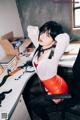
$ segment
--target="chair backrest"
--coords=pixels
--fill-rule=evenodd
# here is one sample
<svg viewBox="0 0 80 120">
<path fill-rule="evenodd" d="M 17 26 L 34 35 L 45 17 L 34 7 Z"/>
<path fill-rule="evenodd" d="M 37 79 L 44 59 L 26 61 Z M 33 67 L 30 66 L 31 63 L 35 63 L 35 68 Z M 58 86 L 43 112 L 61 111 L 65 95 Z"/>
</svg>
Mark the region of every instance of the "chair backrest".
<svg viewBox="0 0 80 120">
<path fill-rule="evenodd" d="M 73 66 L 73 73 L 74 79 L 78 80 L 80 80 L 80 48 L 77 56 L 77 57 Z M 79 82 L 80 82 L 80 81 L 79 81 Z"/>
<path fill-rule="evenodd" d="M 73 91 L 75 96 L 79 98 L 76 100 L 80 100 L 80 48 L 79 51 L 77 57 L 73 66 L 73 70 L 72 68 L 73 72 L 73 83 L 74 87 Z"/>
</svg>

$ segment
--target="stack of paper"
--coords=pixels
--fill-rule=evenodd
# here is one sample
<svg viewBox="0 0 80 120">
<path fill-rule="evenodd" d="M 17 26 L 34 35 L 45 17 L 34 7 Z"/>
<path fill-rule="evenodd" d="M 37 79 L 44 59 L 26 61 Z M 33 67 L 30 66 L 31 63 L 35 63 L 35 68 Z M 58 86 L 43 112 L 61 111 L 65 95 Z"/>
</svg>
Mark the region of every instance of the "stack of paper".
<svg viewBox="0 0 80 120">
<path fill-rule="evenodd" d="M 8 55 L 6 56 L 2 59 L 0 61 L 1 66 L 2 65 L 4 69 L 12 69 L 16 64 L 16 56 L 12 55 Z"/>
</svg>

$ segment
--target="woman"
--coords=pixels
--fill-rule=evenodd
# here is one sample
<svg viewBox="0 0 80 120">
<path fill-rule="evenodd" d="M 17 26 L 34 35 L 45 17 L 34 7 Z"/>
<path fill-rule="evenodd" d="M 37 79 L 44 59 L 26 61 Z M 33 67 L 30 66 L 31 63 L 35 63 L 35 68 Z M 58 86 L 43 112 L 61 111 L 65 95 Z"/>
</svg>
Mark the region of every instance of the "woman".
<svg viewBox="0 0 80 120">
<path fill-rule="evenodd" d="M 44 25 L 40 27 L 38 36 L 36 33 L 37 32 L 38 34 L 38 31 L 35 32 L 34 27 L 28 27 L 28 34 L 29 38 L 33 40 L 33 39 L 37 38 L 39 45 L 35 52 L 34 53 L 32 61 L 33 65 L 38 76 L 42 85 L 43 85 L 45 89 L 45 93 L 50 94 L 64 94 L 68 93 L 68 86 L 64 79 L 57 75 L 57 72 L 59 61 L 64 52 L 67 47 L 69 43 L 70 39 L 69 35 L 66 33 L 64 33 L 62 26 L 54 21 L 49 21 L 44 24 Z M 42 112 L 41 112 L 41 108 L 39 104 L 35 103 L 37 104 L 35 104 L 33 99 L 33 105 L 31 106 L 34 106 L 33 108 L 35 108 L 34 110 L 43 120 L 47 120 L 48 118 L 48 116 L 45 118 L 46 113 L 44 109 L 44 114 L 42 113 L 43 111 L 43 106 L 42 108 Z M 53 102 L 54 106 L 56 104 L 58 104 L 65 100 L 59 99 L 54 99 L 50 102 Z M 39 101 L 38 99 L 37 97 L 37 101 Z M 38 110 L 36 110 L 36 109 L 38 107 Z M 37 105 L 37 107 L 36 108 L 35 106 Z"/>
</svg>

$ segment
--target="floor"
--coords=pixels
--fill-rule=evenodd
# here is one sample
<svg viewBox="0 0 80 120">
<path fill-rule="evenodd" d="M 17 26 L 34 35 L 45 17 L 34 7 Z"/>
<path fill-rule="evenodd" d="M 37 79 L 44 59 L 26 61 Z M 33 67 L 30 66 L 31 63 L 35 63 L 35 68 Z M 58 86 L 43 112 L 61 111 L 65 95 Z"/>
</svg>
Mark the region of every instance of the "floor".
<svg viewBox="0 0 80 120">
<path fill-rule="evenodd" d="M 80 120 L 80 116 L 77 116 L 70 113 L 66 113 L 66 119 L 64 120 Z M 50 119 L 51 120 L 61 120 L 60 114 L 62 113 L 51 113 L 53 114 L 49 115 Z M 41 119 L 34 114 L 34 120 L 41 120 Z"/>
</svg>

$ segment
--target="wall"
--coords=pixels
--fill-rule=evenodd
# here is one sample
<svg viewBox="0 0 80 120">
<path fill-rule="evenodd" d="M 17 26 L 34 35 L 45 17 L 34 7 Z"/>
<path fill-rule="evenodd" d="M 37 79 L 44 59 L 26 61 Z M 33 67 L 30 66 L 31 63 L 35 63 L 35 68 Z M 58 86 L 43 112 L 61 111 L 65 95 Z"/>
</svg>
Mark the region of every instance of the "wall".
<svg viewBox="0 0 80 120">
<path fill-rule="evenodd" d="M 69 2 L 70 3 L 66 2 L 65 4 L 64 0 L 22 0 L 24 1 L 20 0 L 16 0 L 17 5 L 19 12 L 20 16 L 23 29 L 25 36 L 27 36 L 27 31 L 26 29 L 29 24 L 33 25 L 37 25 L 40 26 L 45 22 L 49 20 L 53 20 L 58 22 L 62 24 L 63 25 L 65 30 L 71 34 L 72 39 L 75 39 L 79 37 L 75 35 L 77 34 L 72 35 L 74 34 L 71 33 L 72 25 L 72 4 Z M 56 1 L 62 1 L 60 2 L 54 2 Z"/>
<path fill-rule="evenodd" d="M 14 32 L 14 36 L 23 36 L 23 30 L 22 29 L 20 20 L 17 8 L 15 0 L 0 0 L 0 36 L 4 35 L 4 34 L 9 32 L 12 31 Z"/>
<path fill-rule="evenodd" d="M 70 13 L 71 9 L 71 8 L 70 4 L 67 4 L 63 2 L 61 3 L 55 3 L 54 0 L 23 0 L 25 1 L 20 0 L 16 0 L 16 1 L 18 8 L 22 24 L 23 29 L 26 37 L 27 33 L 26 29 L 28 24 L 41 26 L 43 23 L 49 20 L 53 20 L 58 22 L 62 24 L 66 28 L 67 25 L 69 30 L 71 25 L 70 23 L 71 19 Z M 63 1 L 65 0 L 60 0 Z"/>
</svg>

